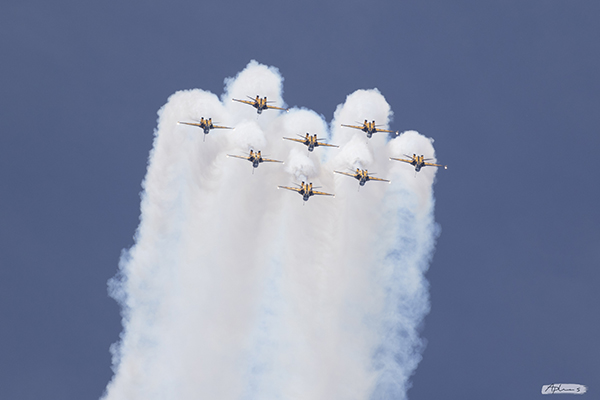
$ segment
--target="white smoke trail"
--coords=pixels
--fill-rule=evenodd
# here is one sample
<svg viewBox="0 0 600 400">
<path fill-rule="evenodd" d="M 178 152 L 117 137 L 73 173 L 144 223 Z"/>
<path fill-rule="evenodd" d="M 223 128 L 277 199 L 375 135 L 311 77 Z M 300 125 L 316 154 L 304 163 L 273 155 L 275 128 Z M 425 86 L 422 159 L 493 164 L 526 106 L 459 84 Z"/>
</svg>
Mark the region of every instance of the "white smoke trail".
<svg viewBox="0 0 600 400">
<path fill-rule="evenodd" d="M 427 285 L 424 275 L 432 254 L 436 230 L 433 218 L 433 184 L 435 169 L 423 169 L 416 178 L 411 165 L 389 161 L 388 157 L 413 152 L 433 157 L 432 141 L 411 131 L 389 141 L 383 132 L 368 140 L 363 132 L 339 126 L 366 118 L 387 125 L 392 115 L 389 105 L 377 90 L 353 92 L 334 114 L 331 143 L 342 145 L 339 149 L 318 147 L 312 154 L 301 144 L 281 139 L 307 133 L 328 137 L 327 123 L 316 112 L 293 108 L 288 114 L 266 109 L 259 117 L 252 107 L 230 101 L 260 94 L 282 106 L 282 79 L 277 70 L 252 61 L 236 78 L 226 80 L 226 90 L 220 101 L 215 95 L 199 90 L 176 92 L 161 110 L 142 197 L 141 220 L 134 246 L 122 256 L 119 275 L 110 283 L 111 294 L 122 304 L 124 329 L 119 343 L 113 348 L 115 374 L 104 397 L 108 400 L 163 399 L 356 399 L 405 398 L 409 378 L 419 361 L 422 345 L 417 329 L 428 309 Z M 305 204 L 296 193 L 275 188 L 302 180 L 323 186 L 322 191 L 337 194 L 335 198 L 315 196 Z M 333 170 L 353 170 L 359 166 L 393 182 L 369 182 L 359 190 L 356 179 L 333 174 Z M 285 165 L 264 163 L 252 174 L 250 162 L 225 157 L 229 154 L 246 155 L 251 148 L 266 156 L 285 161 Z M 202 117 L 236 129 L 211 131 L 204 139 L 201 129 L 176 124 Z"/>
</svg>

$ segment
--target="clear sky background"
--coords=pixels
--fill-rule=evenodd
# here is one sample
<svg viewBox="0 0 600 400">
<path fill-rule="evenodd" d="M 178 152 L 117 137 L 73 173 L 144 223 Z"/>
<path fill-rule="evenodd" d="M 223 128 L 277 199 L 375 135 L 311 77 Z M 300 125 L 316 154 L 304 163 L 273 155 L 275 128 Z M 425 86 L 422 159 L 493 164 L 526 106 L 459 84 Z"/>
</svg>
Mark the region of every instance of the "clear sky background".
<svg viewBox="0 0 600 400">
<path fill-rule="evenodd" d="M 421 333 L 428 343 L 408 394 L 411 399 L 486 397 L 492 399 L 540 397 L 541 385 L 557 382 L 586 384 L 592 397 L 600 385 L 600 290 L 599 174 L 596 160 L 600 149 L 600 23 L 600 2 L 584 0 L 466 1 L 392 1 L 214 2 L 170 1 L 139 2 L 7 1 L 0 6 L 0 180 L 2 184 L 0 203 L 0 399 L 94 399 L 100 397 L 111 376 L 109 346 L 118 340 L 121 329 L 118 305 L 107 294 L 106 281 L 116 273 L 121 249 L 131 247 L 139 216 L 139 195 L 156 122 L 156 112 L 176 90 L 199 88 L 222 94 L 224 77 L 234 76 L 252 59 L 279 68 L 284 78 L 284 99 L 288 105 L 311 108 L 331 120 L 335 107 L 356 89 L 379 88 L 396 114 L 391 129 L 418 131 L 435 139 L 436 155 L 450 169 L 439 171 L 436 186 L 436 219 L 442 230 L 429 272 L 431 307 Z"/>
</svg>

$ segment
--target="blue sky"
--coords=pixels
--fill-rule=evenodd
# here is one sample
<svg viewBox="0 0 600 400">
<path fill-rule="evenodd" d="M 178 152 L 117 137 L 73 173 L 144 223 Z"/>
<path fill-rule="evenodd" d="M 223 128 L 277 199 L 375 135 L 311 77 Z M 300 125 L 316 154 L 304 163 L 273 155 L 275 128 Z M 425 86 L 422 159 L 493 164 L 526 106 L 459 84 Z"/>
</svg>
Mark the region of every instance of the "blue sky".
<svg viewBox="0 0 600 400">
<path fill-rule="evenodd" d="M 1 82 L 1 205 L 0 300 L 2 352 L 0 398 L 99 398 L 111 376 L 109 347 L 121 332 L 118 304 L 107 296 L 106 281 L 116 273 L 121 249 L 131 247 L 139 216 L 139 194 L 156 123 L 156 112 L 174 91 L 198 87 L 221 95 L 224 77 L 233 76 L 252 59 L 278 67 L 284 77 L 284 98 L 288 105 L 306 106 L 331 119 L 336 106 L 356 89 L 379 88 L 395 112 L 393 129 L 414 129 L 435 139 L 436 155 L 450 168 L 437 176 L 435 217 L 442 229 L 429 273 L 431 308 L 421 332 L 428 343 L 408 394 L 410 399 L 489 393 L 488 399 L 539 395 L 541 385 L 557 382 L 592 384 L 600 372 L 598 348 L 593 340 L 600 336 L 597 286 L 600 262 L 597 200 L 599 189 L 595 159 L 599 149 L 599 53 L 597 16 L 600 7 L 595 2 L 542 0 L 494 3 L 426 1 L 416 2 L 307 2 L 288 4 L 277 2 L 158 2 L 150 3 L 8 2 L 0 12 Z"/>
</svg>

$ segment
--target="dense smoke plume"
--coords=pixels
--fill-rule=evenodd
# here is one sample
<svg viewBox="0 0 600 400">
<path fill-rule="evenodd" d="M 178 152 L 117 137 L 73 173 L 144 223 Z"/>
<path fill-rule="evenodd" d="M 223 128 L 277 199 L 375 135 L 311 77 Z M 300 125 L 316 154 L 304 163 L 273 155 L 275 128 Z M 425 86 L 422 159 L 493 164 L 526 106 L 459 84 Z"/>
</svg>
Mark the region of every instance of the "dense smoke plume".
<svg viewBox="0 0 600 400">
<path fill-rule="evenodd" d="M 387 128 L 393 112 L 378 90 L 357 90 L 336 108 L 330 127 L 317 112 L 292 107 L 288 112 L 265 110 L 260 116 L 252 106 L 230 101 L 260 94 L 279 106 L 284 106 L 282 78 L 277 69 L 253 61 L 234 78 L 226 79 L 225 92 L 221 97 L 199 89 L 175 92 L 160 111 L 141 202 L 141 219 L 134 246 L 122 255 L 119 274 L 109 283 L 111 293 L 122 305 L 124 329 L 119 342 L 113 346 L 114 376 L 105 393 L 105 400 L 212 399 L 405 399 L 409 379 L 421 358 L 422 344 L 417 329 L 429 308 L 425 274 L 433 251 L 436 229 L 433 217 L 434 202 L 432 188 L 436 168 L 425 168 L 416 175 L 411 165 L 388 160 L 409 152 L 434 157 L 433 141 L 411 130 L 391 139 L 386 133 L 375 133 L 370 140 L 362 131 L 339 126 L 369 119 Z M 278 185 L 290 186 L 305 180 L 336 197 L 315 196 L 305 203 L 295 192 L 277 189 Z M 319 147 L 309 153 L 304 145 L 281 138 L 314 133 L 341 148 Z M 334 170 L 350 172 L 362 167 L 392 182 L 369 182 L 359 190 L 357 179 L 332 173 Z M 252 163 L 226 155 L 247 155 L 251 148 L 270 158 L 284 160 L 285 164 L 263 163 L 252 173 Z M 213 129 L 206 137 L 199 128 L 176 124 L 205 117 L 235 130 Z"/>
</svg>

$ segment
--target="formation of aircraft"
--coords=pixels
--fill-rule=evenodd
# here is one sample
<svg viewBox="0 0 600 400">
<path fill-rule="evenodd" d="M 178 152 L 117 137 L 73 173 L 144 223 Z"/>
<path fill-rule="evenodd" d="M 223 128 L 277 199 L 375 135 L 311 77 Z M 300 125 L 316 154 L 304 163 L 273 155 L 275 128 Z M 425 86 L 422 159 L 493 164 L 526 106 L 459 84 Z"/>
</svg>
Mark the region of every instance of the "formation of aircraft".
<svg viewBox="0 0 600 400">
<path fill-rule="evenodd" d="M 425 166 L 444 167 L 444 169 L 448 169 L 446 165 L 431 163 L 425 161 L 429 160 L 431 159 L 425 159 L 423 155 L 418 156 L 414 154 L 411 158 L 411 156 L 405 154 L 406 157 L 409 157 L 409 159 L 405 159 L 397 158 L 390 157 L 391 160 L 399 161 L 407 163 L 415 166 L 415 171 L 418 172 Z"/>
<path fill-rule="evenodd" d="M 333 171 L 336 173 L 341 174 L 348 176 L 353 177 L 359 181 L 359 186 L 364 186 L 367 181 L 372 181 L 370 180 L 376 181 L 391 182 L 388 180 L 374 177 L 370 175 L 366 169 L 361 169 L 357 168 L 355 173 L 349 173 L 337 171 Z"/>
<path fill-rule="evenodd" d="M 297 135 L 301 138 L 293 138 L 283 137 L 283 139 L 301 143 L 307 147 L 309 152 L 313 151 L 315 147 L 323 146 L 330 147 L 338 147 L 340 146 L 326 143 L 315 134 L 311 135 L 307 132 L 305 136 Z M 422 167 L 426 166 L 443 167 L 447 169 L 446 165 L 429 162 L 430 158 L 426 159 L 423 154 L 419 156 L 415 154 L 411 156 L 404 154 L 408 159 L 390 157 L 390 160 L 399 161 L 410 164 L 415 167 L 416 172 L 420 171 Z M 302 195 L 304 201 L 308 201 L 310 197 L 315 195 L 334 196 L 334 194 L 313 190 L 313 184 L 302 181 L 301 185 L 295 184 L 299 187 L 282 186 L 278 186 L 278 188 L 294 191 Z M 349 172 L 333 171 L 336 173 L 352 177 L 359 181 L 359 186 L 363 186 L 369 181 L 375 181 L 390 182 L 389 180 L 375 177 L 365 169 L 356 168 L 355 172 Z M 232 100 L 250 105 L 257 109 L 257 113 L 261 114 L 264 109 L 274 109 L 286 111 L 289 109 L 269 105 L 266 96 L 261 99 L 258 94 L 255 99 L 248 96 L 249 100 L 232 99 Z M 348 125 L 342 124 L 341 127 L 347 127 L 361 130 L 366 133 L 367 137 L 371 138 L 374 133 L 381 132 L 394 133 L 398 134 L 398 131 L 387 130 L 378 128 L 374 120 L 370 122 L 365 119 L 363 125 Z M 253 167 L 253 172 L 262 162 L 268 162 L 283 163 L 283 161 L 272 159 L 262 157 L 261 151 L 250 150 L 249 156 L 227 155 L 231 157 L 243 159 L 251 162 Z M 206 119 L 202 116 L 199 122 L 188 122 L 178 121 L 178 124 L 194 126 L 201 128 L 206 136 L 212 129 L 234 129 L 230 127 L 215 125 L 210 118 Z"/>
<path fill-rule="evenodd" d="M 302 139 L 290 138 L 284 137 L 283 139 L 294 141 L 301 143 L 308 146 L 308 151 L 311 152 L 313 151 L 315 147 L 323 146 L 332 147 L 338 147 L 340 146 L 325 143 L 321 141 L 322 139 L 317 138 L 317 135 L 315 134 L 311 136 L 308 132 L 305 136 L 299 135 Z"/>
<path fill-rule="evenodd" d="M 193 123 L 188 122 L 184 122 L 178 121 L 178 124 L 182 124 L 199 127 L 203 130 L 204 134 L 208 134 L 211 129 L 234 129 L 230 127 L 214 125 L 212 121 L 212 118 L 204 119 L 204 117 L 201 117 L 201 121 Z"/>
<path fill-rule="evenodd" d="M 294 187 L 282 186 L 277 187 L 280 188 L 294 191 L 302 195 L 304 201 L 308 201 L 311 196 L 315 195 L 319 195 L 334 196 L 333 194 L 317 191 L 313 190 L 313 183 L 306 184 L 303 180 L 298 188 Z"/>
<path fill-rule="evenodd" d="M 252 162 L 253 169 L 258 167 L 260 163 L 267 162 L 272 162 L 283 163 L 283 161 L 276 160 L 272 159 L 263 158 L 261 154 L 261 151 L 255 152 L 251 149 L 249 154 L 250 155 L 246 157 L 244 156 L 232 155 L 228 155 L 229 157 L 233 157 L 247 160 L 251 162 Z"/>
<path fill-rule="evenodd" d="M 289 109 L 273 106 L 268 104 L 267 97 L 260 98 L 258 94 L 254 100 L 251 96 L 246 96 L 251 100 L 245 100 L 233 99 L 231 100 L 250 105 L 257 109 L 257 114 L 261 114 L 263 110 L 268 109 L 276 109 L 286 111 Z"/>
<path fill-rule="evenodd" d="M 398 134 L 398 131 L 387 130 L 383 129 L 379 129 L 375 123 L 375 121 L 369 122 L 365 119 L 363 124 L 361 125 L 363 126 L 353 125 L 346 125 L 344 124 L 340 125 L 343 127 L 347 127 L 361 130 L 365 132 L 367 136 L 367 138 L 371 138 L 373 133 L 382 132 L 394 133 Z"/>
</svg>

